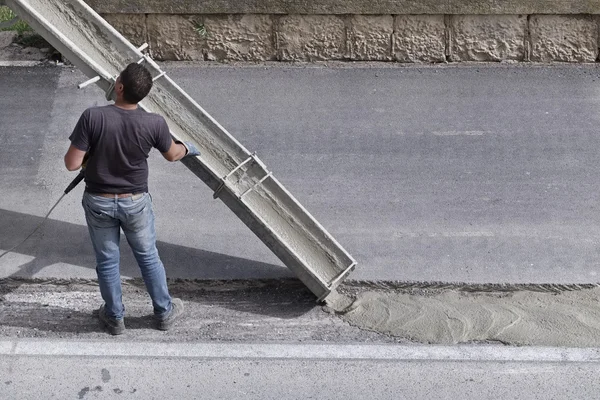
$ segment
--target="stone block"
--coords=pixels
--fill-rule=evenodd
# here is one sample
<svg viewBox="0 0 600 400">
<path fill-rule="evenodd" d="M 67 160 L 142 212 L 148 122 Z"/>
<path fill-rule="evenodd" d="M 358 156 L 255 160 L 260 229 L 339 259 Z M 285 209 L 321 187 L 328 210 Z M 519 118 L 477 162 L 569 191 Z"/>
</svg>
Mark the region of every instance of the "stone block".
<svg viewBox="0 0 600 400">
<path fill-rule="evenodd" d="M 401 62 L 443 62 L 446 60 L 445 53 L 446 29 L 443 15 L 397 15 L 394 24 L 393 50 L 394 60 Z"/>
<path fill-rule="evenodd" d="M 148 34 L 150 38 L 151 50 L 154 57 L 160 60 L 195 60 L 230 61 L 262 61 L 274 59 L 275 55 L 272 18 L 267 15 L 148 15 Z"/>
<path fill-rule="evenodd" d="M 350 59 L 354 60 L 371 61 L 390 61 L 392 56 L 391 45 L 391 39 L 393 32 L 393 24 L 394 18 L 390 15 L 377 16 L 355 15 L 349 18 L 350 27 L 347 40 L 349 51 Z"/>
<path fill-rule="evenodd" d="M 172 15 L 150 14 L 147 18 L 147 26 L 150 49 L 152 57 L 158 60 L 172 60 L 179 61 L 188 59 L 183 51 L 182 40 L 183 33 L 188 30 L 193 30 L 194 26 L 185 15 Z"/>
<path fill-rule="evenodd" d="M 521 61 L 525 59 L 525 36 L 527 25 L 527 17 L 523 15 L 456 15 L 451 17 L 450 37 L 451 45 L 451 61 L 493 61 L 514 60 Z"/>
<path fill-rule="evenodd" d="M 147 42 L 146 16 L 143 14 L 106 14 L 101 16 L 127 39 L 133 44 L 138 47 Z"/>
<path fill-rule="evenodd" d="M 596 19 L 590 16 L 544 15 L 534 15 L 530 19 L 531 53 L 531 61 L 544 62 L 554 61 L 575 62 L 594 62 L 598 55 L 598 25 Z"/>
<path fill-rule="evenodd" d="M 268 15 L 257 15 L 253 14 L 239 15 L 204 16 L 204 26 L 206 30 L 206 39 L 201 43 L 205 59 L 221 61 L 263 61 L 275 59 L 276 55 L 274 43 L 273 18 Z"/>
<path fill-rule="evenodd" d="M 307 61 L 334 60 L 346 58 L 346 27 L 342 17 L 330 15 L 287 15 L 280 17 L 277 26 L 277 42 L 279 59 L 285 61 Z"/>
</svg>

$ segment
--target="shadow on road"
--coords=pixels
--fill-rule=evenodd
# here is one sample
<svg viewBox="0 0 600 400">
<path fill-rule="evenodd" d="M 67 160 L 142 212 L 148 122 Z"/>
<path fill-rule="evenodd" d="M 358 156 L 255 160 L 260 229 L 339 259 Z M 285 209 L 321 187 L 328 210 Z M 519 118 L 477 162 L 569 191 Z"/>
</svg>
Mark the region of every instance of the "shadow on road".
<svg viewBox="0 0 600 400">
<path fill-rule="evenodd" d="M 157 246 L 170 278 L 169 284 L 173 296 L 202 305 L 219 307 L 237 312 L 255 314 L 274 318 L 293 319 L 309 312 L 317 306 L 314 295 L 299 281 L 290 277 L 291 273 L 286 268 L 276 265 L 158 241 Z M 90 277 L 95 276 L 95 262 L 86 226 L 49 219 L 42 229 L 15 251 L 24 261 L 6 256 L 0 259 L 0 278 L 10 278 L 11 284 L 1 285 L 0 295 L 4 296 L 37 278 L 70 278 L 70 271 L 75 275 Z M 58 332 L 93 332 L 102 330 L 91 313 L 78 311 L 68 308 L 48 307 L 41 303 L 25 307 L 15 307 L 26 313 L 4 318 L 1 323 L 19 327 Z M 42 221 L 41 217 L 0 209 L 0 249 L 11 248 L 25 237 Z M 121 273 L 125 276 L 140 277 L 139 269 L 127 244 L 123 242 L 121 256 Z M 152 326 L 150 315 L 128 316 L 128 329 L 146 329 Z M 143 290 L 144 285 L 141 279 L 128 280 L 127 285 Z M 40 308 L 44 308 L 44 318 L 40 318 Z M 10 305 L 5 302 L 1 302 L 3 308 Z M 123 295 L 127 301 L 127 289 Z M 264 279 L 251 279 L 257 276 Z"/>
<path fill-rule="evenodd" d="M 43 270 L 56 264 L 65 264 L 94 270 L 95 264 L 93 253 L 86 226 L 54 220 L 48 220 L 42 229 L 14 252 L 34 258 L 18 266 L 18 270 L 8 273 L 0 270 L 0 276 L 9 276 L 29 278 L 48 276 Z M 267 279 L 291 277 L 289 270 L 281 266 L 169 243 L 158 241 L 157 245 L 169 278 L 200 279 Z M 25 237 L 42 221 L 41 217 L 0 209 L 0 248 L 5 249 L 11 248 Z M 122 276 L 139 277 L 140 273 L 134 258 L 122 234 L 121 259 L 121 272 Z M 7 255 L 0 262 L 0 268 L 7 264 Z M 53 275 L 63 277 L 69 272 Z"/>
</svg>

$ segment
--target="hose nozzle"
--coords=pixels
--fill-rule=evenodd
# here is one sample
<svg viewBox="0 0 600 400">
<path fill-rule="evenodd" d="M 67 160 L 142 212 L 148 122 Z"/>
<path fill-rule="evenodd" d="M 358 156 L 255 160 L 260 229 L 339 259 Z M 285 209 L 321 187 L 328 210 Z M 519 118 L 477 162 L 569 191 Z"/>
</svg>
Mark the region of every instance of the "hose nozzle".
<svg viewBox="0 0 600 400">
<path fill-rule="evenodd" d="M 64 193 L 67 194 L 73 189 L 84 179 L 85 172 L 86 171 L 82 168 L 79 173 L 74 179 L 68 186 L 65 190 Z"/>
</svg>

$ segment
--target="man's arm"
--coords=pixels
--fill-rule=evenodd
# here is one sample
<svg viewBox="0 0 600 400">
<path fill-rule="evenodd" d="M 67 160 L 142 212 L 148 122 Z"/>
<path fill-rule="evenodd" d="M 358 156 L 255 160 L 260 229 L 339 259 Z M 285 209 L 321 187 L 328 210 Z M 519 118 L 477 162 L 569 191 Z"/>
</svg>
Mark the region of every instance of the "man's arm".
<svg viewBox="0 0 600 400">
<path fill-rule="evenodd" d="M 194 144 L 190 142 L 183 142 L 177 141 L 170 139 L 172 140 L 170 149 L 166 153 L 162 153 L 164 158 L 170 161 L 178 161 L 187 156 L 200 156 L 200 151 L 196 148 Z"/>
<path fill-rule="evenodd" d="M 186 155 L 188 151 L 186 147 L 181 143 L 177 143 L 172 139 L 171 145 L 168 151 L 164 153 L 161 153 L 165 159 L 171 162 L 178 161 L 182 159 Z"/>
<path fill-rule="evenodd" d="M 67 170 L 72 171 L 79 169 L 82 165 L 86 152 L 78 149 L 71 144 L 68 150 L 64 157 L 64 162 Z"/>
</svg>

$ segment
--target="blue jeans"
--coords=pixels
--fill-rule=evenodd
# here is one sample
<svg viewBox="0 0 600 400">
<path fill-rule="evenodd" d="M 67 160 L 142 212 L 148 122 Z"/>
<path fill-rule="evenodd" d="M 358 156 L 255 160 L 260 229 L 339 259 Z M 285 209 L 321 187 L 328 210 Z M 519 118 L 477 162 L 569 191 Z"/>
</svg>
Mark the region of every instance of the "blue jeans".
<svg viewBox="0 0 600 400">
<path fill-rule="evenodd" d="M 156 237 L 151 197 L 148 193 L 128 198 L 109 198 L 98 196 L 85 192 L 82 202 L 91 239 L 96 256 L 96 268 L 101 294 L 104 301 L 107 316 L 118 319 L 124 318 L 124 309 L 119 266 L 120 262 L 120 230 L 122 229 L 137 261 L 148 292 L 152 300 L 155 316 L 159 319 L 165 318 L 170 312 L 172 308 L 171 297 L 168 291 L 165 269 L 160 259 L 156 245 Z"/>
</svg>

